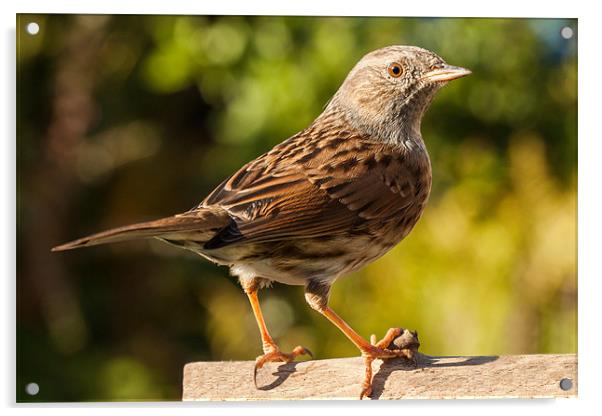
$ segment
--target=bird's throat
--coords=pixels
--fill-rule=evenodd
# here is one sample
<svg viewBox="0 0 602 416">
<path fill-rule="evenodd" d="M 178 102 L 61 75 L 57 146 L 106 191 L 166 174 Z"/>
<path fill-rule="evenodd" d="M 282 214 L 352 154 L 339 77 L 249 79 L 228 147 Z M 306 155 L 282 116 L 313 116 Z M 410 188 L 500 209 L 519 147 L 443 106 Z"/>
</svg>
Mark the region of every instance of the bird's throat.
<svg viewBox="0 0 602 416">
<path fill-rule="evenodd" d="M 346 105 L 349 101 L 336 94 L 316 121 L 336 123 L 338 128 L 351 129 L 370 139 L 393 145 L 397 145 L 415 149 L 425 150 L 425 146 L 420 133 L 422 118 L 427 110 L 434 96 L 436 91 L 429 88 L 415 91 L 403 100 L 391 102 L 382 102 L 377 105 Z"/>
</svg>

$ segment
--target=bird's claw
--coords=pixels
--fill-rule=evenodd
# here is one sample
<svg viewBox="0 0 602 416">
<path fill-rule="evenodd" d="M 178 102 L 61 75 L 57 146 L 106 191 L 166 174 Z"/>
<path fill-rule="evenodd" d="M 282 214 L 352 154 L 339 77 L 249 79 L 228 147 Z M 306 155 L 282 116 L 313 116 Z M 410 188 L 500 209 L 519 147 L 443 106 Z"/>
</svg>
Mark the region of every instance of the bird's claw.
<svg viewBox="0 0 602 416">
<path fill-rule="evenodd" d="M 401 328 L 390 328 L 382 339 L 377 342 L 375 334 L 370 337 L 371 346 L 361 351 L 364 358 L 365 368 L 365 377 L 362 386 L 362 390 L 360 394 L 360 400 L 371 395 L 372 391 L 372 362 L 376 359 L 382 359 L 382 360 L 400 357 L 403 357 L 412 361 L 415 367 L 417 367 L 416 353 L 420 345 L 417 332 Z"/>
<path fill-rule="evenodd" d="M 280 351 L 278 347 L 274 346 L 271 350 L 267 351 L 264 355 L 258 356 L 255 363 L 253 377 L 255 387 L 259 388 L 257 384 L 257 374 L 258 370 L 262 368 L 267 362 L 281 362 L 288 363 L 294 361 L 297 356 L 304 355 L 308 355 L 313 359 L 314 357 L 312 352 L 308 349 L 302 346 L 298 346 L 293 349 L 291 353 L 284 353 Z"/>
<path fill-rule="evenodd" d="M 363 385 L 362 388 L 362 390 L 360 394 L 360 398 L 358 399 L 362 400 L 365 397 L 369 397 L 372 393 L 372 387 L 371 385 L 365 386 L 367 385 Z"/>
</svg>

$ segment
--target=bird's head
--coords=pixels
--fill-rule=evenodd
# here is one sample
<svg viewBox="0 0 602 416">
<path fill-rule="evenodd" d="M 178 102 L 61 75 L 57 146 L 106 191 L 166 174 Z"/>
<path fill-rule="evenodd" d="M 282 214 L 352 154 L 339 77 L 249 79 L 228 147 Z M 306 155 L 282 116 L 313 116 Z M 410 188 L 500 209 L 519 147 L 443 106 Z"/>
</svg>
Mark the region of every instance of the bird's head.
<svg viewBox="0 0 602 416">
<path fill-rule="evenodd" d="M 439 56 L 428 50 L 413 46 L 389 46 L 369 53 L 362 58 L 351 71 L 327 107 L 325 112 L 333 111 L 343 115 L 345 119 L 360 131 L 388 142 L 398 142 L 420 136 L 420 125 L 422 117 L 439 88 L 450 81 L 471 74 L 469 70 L 459 67 L 449 65 Z"/>
</svg>

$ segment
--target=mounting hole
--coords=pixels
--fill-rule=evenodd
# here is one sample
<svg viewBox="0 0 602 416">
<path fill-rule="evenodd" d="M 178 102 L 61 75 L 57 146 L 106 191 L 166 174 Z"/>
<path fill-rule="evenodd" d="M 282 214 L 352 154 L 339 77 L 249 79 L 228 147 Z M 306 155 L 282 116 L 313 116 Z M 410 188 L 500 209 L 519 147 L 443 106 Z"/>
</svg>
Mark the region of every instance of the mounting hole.
<svg viewBox="0 0 602 416">
<path fill-rule="evenodd" d="M 564 378 L 560 380 L 560 388 L 565 391 L 571 390 L 573 386 L 573 384 L 572 380 L 567 378 Z"/>
<path fill-rule="evenodd" d="M 31 35 L 36 35 L 39 33 L 40 27 L 36 22 L 31 22 L 27 24 L 26 29 L 27 33 L 28 33 Z"/>
<path fill-rule="evenodd" d="M 567 40 L 572 38 L 574 34 L 572 27 L 566 26 L 562 28 L 560 32 L 561 37 Z"/>
<path fill-rule="evenodd" d="M 38 394 L 40 389 L 38 384 L 36 383 L 30 383 L 26 385 L 25 390 L 28 395 L 33 396 L 37 395 Z"/>
</svg>

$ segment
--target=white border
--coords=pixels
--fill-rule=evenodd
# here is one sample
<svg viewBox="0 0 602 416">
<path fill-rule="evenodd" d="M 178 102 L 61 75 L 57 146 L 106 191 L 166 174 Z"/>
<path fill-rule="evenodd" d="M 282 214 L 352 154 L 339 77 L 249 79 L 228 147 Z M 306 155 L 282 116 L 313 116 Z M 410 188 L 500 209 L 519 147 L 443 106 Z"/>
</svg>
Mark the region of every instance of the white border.
<svg viewBox="0 0 602 416">
<path fill-rule="evenodd" d="M 516 411 L 540 412 L 549 415 L 586 412 L 590 406 L 599 408 L 599 379 L 602 374 L 599 355 L 601 304 L 600 240 L 602 207 L 600 195 L 601 183 L 602 134 L 600 124 L 600 73 L 602 69 L 600 56 L 601 20 L 595 2 L 561 1 L 532 2 L 511 0 L 500 2 L 446 0 L 378 2 L 340 1 L 260 1 L 239 0 L 204 2 L 173 0 L 166 1 L 148 0 L 143 2 L 108 0 L 101 1 L 57 0 L 46 2 L 39 0 L 23 0 L 16 4 L 2 4 L 3 40 L 1 44 L 4 65 L 0 65 L 3 96 L 0 102 L 0 125 L 5 136 L 0 142 L 0 154 L 3 159 L 0 170 L 4 197 L 0 219 L 2 230 L 1 263 L 7 270 L 2 275 L 3 286 L 1 306 L 0 357 L 0 403 L 11 414 L 36 410 L 52 415 L 91 413 L 104 414 L 108 411 L 126 414 L 157 415 L 175 411 L 198 415 L 207 412 L 222 414 L 249 414 L 282 413 L 303 415 L 320 409 L 331 413 L 341 406 L 347 412 L 418 412 L 422 414 L 473 414 L 504 415 Z M 579 399 L 547 401 L 417 401 L 367 403 L 332 402 L 229 404 L 120 404 L 24 406 L 14 404 L 15 367 L 14 363 L 15 295 L 15 105 L 15 16 L 16 12 L 26 13 L 207 14 L 363 15 L 509 17 L 578 17 L 579 21 L 577 36 L 579 41 L 579 287 Z M 382 406 L 397 408 L 388 410 Z"/>
</svg>

